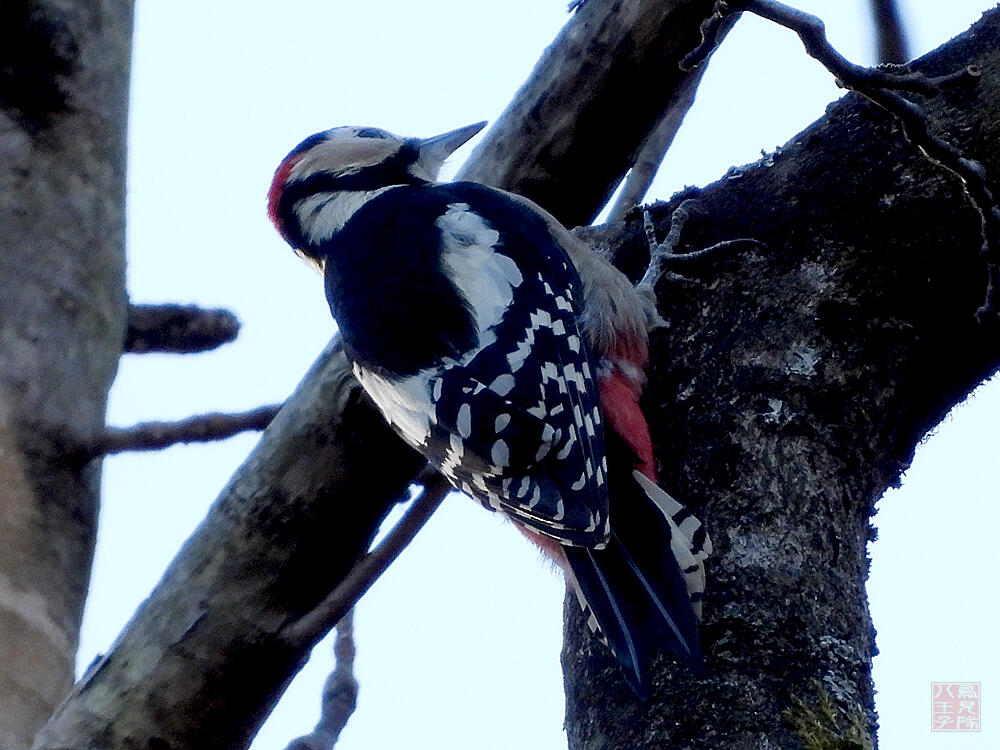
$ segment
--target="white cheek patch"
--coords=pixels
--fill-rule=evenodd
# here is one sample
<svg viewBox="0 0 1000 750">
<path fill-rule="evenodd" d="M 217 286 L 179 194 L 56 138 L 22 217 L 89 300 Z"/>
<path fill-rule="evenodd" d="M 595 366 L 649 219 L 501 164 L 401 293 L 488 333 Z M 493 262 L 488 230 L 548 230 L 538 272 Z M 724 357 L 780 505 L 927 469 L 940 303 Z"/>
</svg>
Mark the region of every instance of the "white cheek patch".
<svg viewBox="0 0 1000 750">
<path fill-rule="evenodd" d="M 346 224 L 366 203 L 394 186 L 390 186 L 370 191 L 347 191 L 332 193 L 318 193 L 297 202 L 294 209 L 303 232 L 310 244 L 316 245 L 327 241 L 343 228 Z"/>
<path fill-rule="evenodd" d="M 443 245 L 442 264 L 446 273 L 469 305 L 476 324 L 480 349 L 497 341 L 492 329 L 500 321 L 512 302 L 514 289 L 522 283 L 523 277 L 515 262 L 510 258 L 494 250 L 501 236 L 465 203 L 456 203 L 449 206 L 447 211 L 434 222 L 441 232 Z"/>
</svg>

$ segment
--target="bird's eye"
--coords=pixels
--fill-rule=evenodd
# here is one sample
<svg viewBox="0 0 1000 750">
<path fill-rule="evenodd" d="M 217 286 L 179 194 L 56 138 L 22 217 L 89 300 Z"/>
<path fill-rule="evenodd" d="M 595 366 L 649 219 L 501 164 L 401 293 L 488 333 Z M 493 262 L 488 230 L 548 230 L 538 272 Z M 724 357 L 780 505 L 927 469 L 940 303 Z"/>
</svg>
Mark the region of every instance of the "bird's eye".
<svg viewBox="0 0 1000 750">
<path fill-rule="evenodd" d="M 387 136 L 385 132 L 376 128 L 362 128 L 356 133 L 357 137 L 364 138 L 372 138 L 383 139 Z"/>
</svg>

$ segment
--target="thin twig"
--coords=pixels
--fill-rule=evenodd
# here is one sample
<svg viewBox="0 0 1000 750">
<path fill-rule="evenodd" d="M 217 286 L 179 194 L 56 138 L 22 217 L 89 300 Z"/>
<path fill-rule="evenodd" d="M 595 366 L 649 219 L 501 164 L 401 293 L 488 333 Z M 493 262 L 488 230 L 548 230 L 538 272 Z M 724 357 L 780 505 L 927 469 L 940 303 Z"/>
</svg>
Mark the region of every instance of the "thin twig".
<svg viewBox="0 0 1000 750">
<path fill-rule="evenodd" d="M 197 353 L 210 350 L 232 341 L 237 337 L 240 327 L 239 321 L 235 314 L 228 310 L 220 308 L 204 308 L 192 305 L 165 304 L 161 305 L 129 305 L 124 351 L 131 353 L 167 352 L 172 353 Z"/>
<path fill-rule="evenodd" d="M 289 646 L 296 648 L 315 642 L 341 619 L 397 557 L 424 525 L 453 487 L 440 475 L 436 475 L 425 483 L 423 493 L 414 501 L 401 519 L 380 544 L 361 558 L 335 589 L 311 611 L 284 626 L 277 636 Z"/>
<path fill-rule="evenodd" d="M 224 439 L 246 431 L 259 431 L 265 429 L 280 409 L 281 404 L 274 404 L 239 413 L 211 413 L 198 415 L 175 422 L 147 422 L 124 428 L 107 428 L 103 434 L 85 443 L 75 451 L 88 458 L 129 451 L 158 450 L 178 443 L 205 442 Z"/>
<path fill-rule="evenodd" d="M 285 750 L 333 750 L 340 735 L 356 708 L 359 689 L 359 685 L 354 673 L 356 650 L 354 635 L 352 607 L 337 623 L 334 645 L 335 665 L 323 687 L 320 718 L 311 734 L 294 739 Z"/>
<path fill-rule="evenodd" d="M 820 19 L 773 0 L 745 0 L 739 7 L 792 30 L 799 36 L 808 54 L 816 59 L 844 85 L 886 110 L 896 118 L 906 139 L 918 148 L 928 160 L 950 171 L 960 179 L 969 200 L 980 216 L 983 242 L 980 252 L 986 262 L 988 279 L 985 301 L 975 314 L 981 322 L 996 315 L 994 300 L 995 290 L 1000 287 L 1000 211 L 987 184 L 985 168 L 980 162 L 967 158 L 954 146 L 929 132 L 927 114 L 924 108 L 897 93 L 903 91 L 933 95 L 939 91 L 941 85 L 962 79 L 978 77 L 979 71 L 971 66 L 949 76 L 930 78 L 918 73 L 900 73 L 887 70 L 864 68 L 850 63 L 827 42 L 824 26 Z M 717 8 L 727 3 L 717 2 Z"/>
</svg>

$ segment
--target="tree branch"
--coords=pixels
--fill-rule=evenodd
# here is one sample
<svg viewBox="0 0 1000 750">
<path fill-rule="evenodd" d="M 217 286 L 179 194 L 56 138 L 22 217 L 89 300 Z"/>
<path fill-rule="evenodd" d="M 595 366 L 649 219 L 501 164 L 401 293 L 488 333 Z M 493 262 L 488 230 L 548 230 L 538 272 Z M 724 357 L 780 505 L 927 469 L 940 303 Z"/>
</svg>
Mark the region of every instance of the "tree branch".
<svg viewBox="0 0 1000 750">
<path fill-rule="evenodd" d="M 622 221 L 627 213 L 638 205 L 646 194 L 694 99 L 704 68 L 699 68 L 694 74 L 685 79 L 677 93 L 677 104 L 667 110 L 657 126 L 648 135 L 641 147 L 624 181 L 621 192 L 608 216 L 608 222 Z"/>
<path fill-rule="evenodd" d="M 547 50 L 511 104 L 484 137 L 467 164 L 459 171 L 458 179 L 482 182 L 520 193 L 547 209 L 568 227 L 590 223 L 612 195 L 656 125 L 671 117 L 679 122 L 690 103 L 693 85 L 687 80 L 701 75 L 680 70 L 680 60 L 697 44 L 699 24 L 713 10 L 712 0 L 590 0 L 578 8 L 553 45 Z"/>
<path fill-rule="evenodd" d="M 141 423 L 125 428 L 107 428 L 101 436 L 86 443 L 77 451 L 87 460 L 100 456 L 130 451 L 159 450 L 179 443 L 206 442 L 224 439 L 246 431 L 259 431 L 265 429 L 280 409 L 281 404 L 273 404 L 238 413 L 212 413 L 197 415 L 179 421 L 167 422 L 161 421 Z"/>
<path fill-rule="evenodd" d="M 980 217 L 982 244 L 980 252 L 987 264 L 987 288 L 984 302 L 975 313 L 980 322 L 997 317 L 994 299 L 995 290 L 1000 286 L 1000 213 L 987 182 L 986 170 L 981 162 L 969 158 L 953 145 L 929 131 L 927 113 L 924 108 L 898 94 L 900 90 L 936 95 L 941 84 L 954 83 L 963 77 L 970 79 L 978 78 L 981 72 L 977 66 L 965 66 L 955 74 L 932 79 L 918 73 L 905 74 L 861 67 L 849 62 L 828 43 L 822 20 L 773 0 L 749 0 L 741 4 L 744 9 L 792 30 L 799 36 L 808 54 L 821 63 L 847 87 L 864 96 L 896 117 L 905 135 L 929 160 L 953 173 L 962 181 L 967 197 Z"/>
<path fill-rule="evenodd" d="M 172 353 L 197 353 L 210 350 L 235 340 L 239 332 L 240 324 L 235 314 L 228 310 L 220 308 L 204 308 L 193 305 L 133 305 L 129 309 L 124 349 L 129 353 L 167 352 Z"/>
<path fill-rule="evenodd" d="M 313 609 L 285 626 L 278 632 L 278 637 L 293 648 L 302 648 L 310 645 L 320 638 L 349 611 L 353 608 L 361 597 L 408 545 L 453 488 L 442 476 L 436 475 L 426 485 L 423 491 L 389 534 L 375 549 L 364 555 L 330 594 Z"/>
<path fill-rule="evenodd" d="M 337 629 L 335 648 L 336 664 L 324 687 L 320 720 L 312 733 L 292 741 L 286 750 L 331 750 L 356 707 L 358 686 L 353 674 L 354 649 L 352 614 L 357 602 L 409 544 L 452 489 L 444 477 L 425 470 L 430 475 L 420 496 L 413 500 L 411 506 L 384 540 L 372 550 L 363 556 L 331 593 L 311 611 L 289 623 L 277 635 L 294 649 L 307 647 L 320 638 L 335 624 Z"/>
<path fill-rule="evenodd" d="M 381 523 L 425 461 L 398 439 L 361 391 L 339 342 L 333 342 L 292 394 L 139 611 L 108 654 L 91 667 L 36 739 L 34 748 L 148 747 L 154 738 L 165 747 L 240 747 L 249 742 L 282 688 L 307 657 L 310 648 L 293 648 L 276 635 L 286 624 L 313 610 L 346 576 L 369 547 Z"/>
<path fill-rule="evenodd" d="M 294 739 L 285 750 L 332 750 L 345 726 L 356 708 L 359 686 L 353 669 L 356 652 L 353 624 L 353 608 L 338 621 L 334 646 L 335 666 L 324 685 L 321 704 L 321 718 L 311 734 Z"/>
</svg>

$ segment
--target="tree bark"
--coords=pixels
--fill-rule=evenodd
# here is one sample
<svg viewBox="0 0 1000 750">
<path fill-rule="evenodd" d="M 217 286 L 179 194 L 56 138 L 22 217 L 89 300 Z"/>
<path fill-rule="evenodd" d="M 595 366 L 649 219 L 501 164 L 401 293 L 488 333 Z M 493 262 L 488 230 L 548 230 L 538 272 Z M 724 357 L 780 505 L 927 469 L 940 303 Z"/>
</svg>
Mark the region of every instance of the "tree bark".
<svg viewBox="0 0 1000 750">
<path fill-rule="evenodd" d="M 285 686 L 308 656 L 311 645 L 282 642 L 280 631 L 318 603 L 343 578 L 370 543 L 384 517 L 423 462 L 394 435 L 364 396 L 337 345 L 320 359 L 262 436 L 259 444 L 222 493 L 111 650 L 89 669 L 35 741 L 35 748 L 235 748 L 247 745 Z"/>
<path fill-rule="evenodd" d="M 61 452 L 64 445 L 103 427 L 107 393 L 121 352 L 126 306 L 124 288 L 124 207 L 125 133 L 132 7 L 126 0 L 99 3 L 14 0 L 0 8 L 0 378 L 0 746 L 8 750 L 24 749 L 72 684 L 79 627 L 89 580 L 98 506 L 99 462 L 82 469 Z"/>
<path fill-rule="evenodd" d="M 717 550 L 709 561 L 703 634 L 709 673 L 700 679 L 663 659 L 652 698 L 646 705 L 637 703 L 604 651 L 589 638 L 576 604 L 568 601 L 564 662 L 570 749 L 649 748 L 874 747 L 876 722 L 870 668 L 875 646 L 864 587 L 874 503 L 908 466 L 918 441 L 1000 365 L 1000 325 L 978 325 L 974 315 L 987 289 L 978 218 L 954 176 L 923 160 L 887 114 L 856 95 L 848 95 L 774 155 L 698 192 L 705 216 L 687 223 L 684 239 L 690 249 L 741 236 L 766 243 L 684 272 L 704 280 L 696 287 L 661 285 L 661 311 L 670 326 L 654 336 L 652 372 L 647 395 L 662 483 L 706 521 Z M 967 33 L 921 61 L 918 68 L 936 76 L 974 64 L 983 68 L 978 82 L 956 84 L 928 102 L 933 128 L 984 164 L 995 192 L 1000 168 L 1000 12 L 993 11 Z M 646 245 L 639 222 L 603 229 L 596 239 L 633 270 L 645 263 Z M 675 203 L 655 208 L 662 237 Z"/>
</svg>

